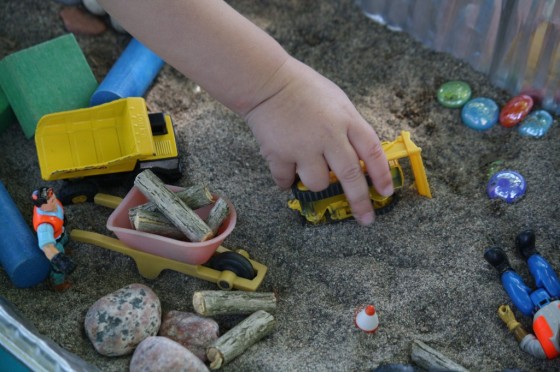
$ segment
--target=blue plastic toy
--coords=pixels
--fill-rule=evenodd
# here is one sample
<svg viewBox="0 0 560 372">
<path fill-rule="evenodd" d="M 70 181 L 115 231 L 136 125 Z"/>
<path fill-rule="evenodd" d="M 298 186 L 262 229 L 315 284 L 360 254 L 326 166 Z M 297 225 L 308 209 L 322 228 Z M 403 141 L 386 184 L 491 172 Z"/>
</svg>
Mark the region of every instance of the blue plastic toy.
<svg viewBox="0 0 560 372">
<path fill-rule="evenodd" d="M 93 94 L 90 100 L 90 105 L 94 106 L 113 101 L 120 98 L 137 97 L 142 97 L 157 75 L 163 66 L 165 62 L 150 50 L 135 39 L 132 39 L 119 58 L 108 73 L 105 78 Z"/>
<path fill-rule="evenodd" d="M 31 287 L 45 280 L 50 270 L 50 263 L 42 251 L 39 249 L 36 236 L 24 219 L 8 192 L 0 181 L 0 205 L 3 221 L 0 225 L 0 263 L 15 286 L 21 288 Z"/>
<path fill-rule="evenodd" d="M 529 335 L 519 338 L 521 348 L 535 357 L 552 359 L 560 356 L 560 341 L 558 336 L 560 332 L 560 279 L 548 261 L 540 255 L 535 246 L 535 233 L 531 230 L 524 230 L 516 236 L 516 245 L 520 255 L 526 262 L 532 277 L 535 289 L 531 288 L 511 266 L 505 251 L 499 247 L 490 247 L 484 252 L 484 257 L 499 273 L 502 285 L 513 303 L 525 316 L 533 316 L 533 330 L 536 337 Z"/>
</svg>

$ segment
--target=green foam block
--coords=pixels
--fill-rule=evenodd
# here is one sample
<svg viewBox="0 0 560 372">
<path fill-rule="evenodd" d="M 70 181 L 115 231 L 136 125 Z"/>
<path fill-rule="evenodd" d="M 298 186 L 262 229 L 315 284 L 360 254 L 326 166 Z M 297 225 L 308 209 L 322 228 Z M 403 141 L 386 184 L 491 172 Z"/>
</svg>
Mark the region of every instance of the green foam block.
<svg viewBox="0 0 560 372">
<path fill-rule="evenodd" d="M 0 86 L 4 92 L 27 138 L 33 137 L 38 120 L 45 114 L 88 107 L 90 98 L 98 84 L 73 34 L 67 34 L 12 54 L 0 60 Z"/>
<path fill-rule="evenodd" d="M 0 134 L 12 124 L 16 121 L 16 119 L 7 98 L 2 89 L 0 89 Z"/>
</svg>

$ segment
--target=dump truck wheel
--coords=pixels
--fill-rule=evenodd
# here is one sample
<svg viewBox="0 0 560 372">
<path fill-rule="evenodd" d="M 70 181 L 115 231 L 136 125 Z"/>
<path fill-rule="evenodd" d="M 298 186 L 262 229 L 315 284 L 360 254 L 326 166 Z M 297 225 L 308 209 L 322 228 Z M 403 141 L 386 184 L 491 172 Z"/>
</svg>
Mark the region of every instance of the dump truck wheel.
<svg viewBox="0 0 560 372">
<path fill-rule="evenodd" d="M 229 270 L 236 274 L 239 277 L 252 280 L 256 275 L 253 267 L 248 259 L 242 255 L 235 252 L 231 251 L 229 252 L 225 252 L 214 255 L 207 263 L 206 266 L 219 271 Z"/>
<path fill-rule="evenodd" d="M 79 181 L 73 182 L 65 183 L 60 190 L 56 193 L 57 197 L 63 205 L 77 204 L 87 202 L 93 202 L 94 198 L 98 191 L 98 188 L 96 184 L 90 181 Z"/>
</svg>

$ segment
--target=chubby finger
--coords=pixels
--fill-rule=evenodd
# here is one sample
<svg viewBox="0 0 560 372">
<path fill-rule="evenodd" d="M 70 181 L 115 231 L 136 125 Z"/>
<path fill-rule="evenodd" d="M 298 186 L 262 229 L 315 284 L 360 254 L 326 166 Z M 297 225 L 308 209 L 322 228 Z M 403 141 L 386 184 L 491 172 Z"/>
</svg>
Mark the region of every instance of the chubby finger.
<svg viewBox="0 0 560 372">
<path fill-rule="evenodd" d="M 364 161 L 368 174 L 372 181 L 374 186 L 378 193 L 384 196 L 390 196 L 394 193 L 392 177 L 389 168 L 387 158 L 380 141 L 377 135 L 371 126 L 364 121 L 365 125 L 356 130 L 349 131 L 348 136 L 358 156 Z"/>
<path fill-rule="evenodd" d="M 346 149 L 341 149 L 337 152 L 329 153 L 325 154 L 325 156 L 333 172 L 334 172 L 341 184 L 355 219 L 362 225 L 369 225 L 374 221 L 375 217 L 369 194 L 368 186 L 356 153 L 349 144 Z"/>
<path fill-rule="evenodd" d="M 297 164 L 297 173 L 300 179 L 309 190 L 317 192 L 326 189 L 329 185 L 330 180 L 329 175 L 329 168 L 323 156 L 310 161 L 305 161 Z"/>
<path fill-rule="evenodd" d="M 285 190 L 290 188 L 294 182 L 295 178 L 296 170 L 296 165 L 293 163 L 278 161 L 269 161 L 269 168 L 274 181 L 278 187 Z"/>
</svg>

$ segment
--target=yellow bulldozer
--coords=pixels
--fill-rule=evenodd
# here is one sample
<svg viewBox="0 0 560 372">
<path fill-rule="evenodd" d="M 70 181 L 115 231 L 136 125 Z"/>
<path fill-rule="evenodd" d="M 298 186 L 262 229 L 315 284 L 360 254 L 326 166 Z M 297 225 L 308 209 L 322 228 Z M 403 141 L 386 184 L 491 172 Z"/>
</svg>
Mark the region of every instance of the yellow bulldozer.
<svg viewBox="0 0 560 372">
<path fill-rule="evenodd" d="M 430 198 L 432 197 L 426 174 L 421 155 L 421 148 L 415 145 L 410 138 L 410 132 L 402 130 L 400 135 L 392 142 L 382 142 L 382 146 L 388 160 L 393 182 L 395 193 L 387 197 L 382 196 L 375 190 L 362 162 L 362 167 L 367 179 L 371 201 L 377 214 L 385 213 L 393 207 L 397 197 L 397 191 L 404 186 L 404 172 L 398 160 L 408 156 L 414 177 L 416 189 L 420 195 Z M 329 221 L 337 221 L 352 217 L 351 210 L 340 183 L 332 171 L 330 177 L 330 185 L 324 190 L 317 192 L 309 190 L 300 180 L 296 181 L 292 187 L 292 191 L 294 198 L 288 201 L 289 208 L 298 211 L 306 222 L 317 224 Z"/>
</svg>

